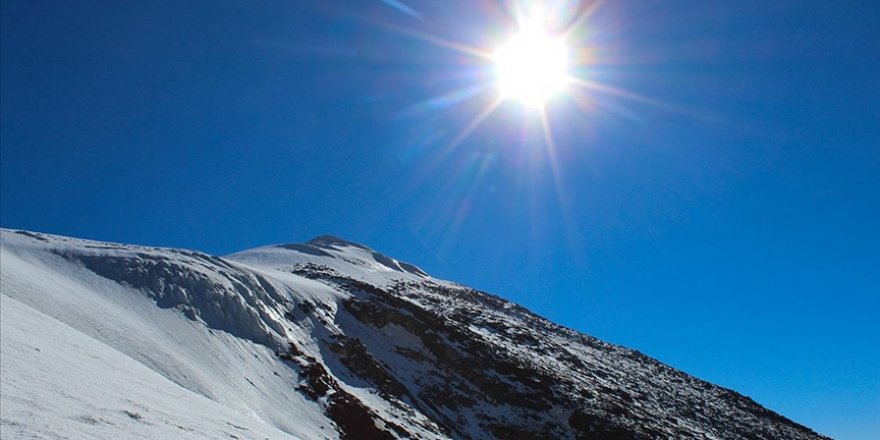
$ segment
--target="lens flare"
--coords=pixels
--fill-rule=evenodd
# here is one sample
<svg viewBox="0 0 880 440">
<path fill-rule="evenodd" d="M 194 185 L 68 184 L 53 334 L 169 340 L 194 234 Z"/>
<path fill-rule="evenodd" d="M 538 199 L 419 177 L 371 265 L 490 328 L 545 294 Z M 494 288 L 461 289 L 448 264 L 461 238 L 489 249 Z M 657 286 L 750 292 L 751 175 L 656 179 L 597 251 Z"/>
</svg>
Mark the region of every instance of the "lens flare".
<svg viewBox="0 0 880 440">
<path fill-rule="evenodd" d="M 573 131 L 607 122 L 607 116 L 631 117 L 622 104 L 626 102 L 679 113 L 690 111 L 619 86 L 613 82 L 618 64 L 632 59 L 615 38 L 625 24 L 603 0 L 488 0 L 452 2 L 475 14 L 460 20 L 455 14 L 437 16 L 413 8 L 403 9 L 407 1 L 384 1 L 413 20 L 411 25 L 368 17 L 357 17 L 417 44 L 418 60 L 444 60 L 438 69 L 419 81 L 438 92 L 403 109 L 400 113 L 415 123 L 408 140 L 406 160 L 421 155 L 414 189 L 441 173 L 450 184 L 440 192 L 441 205 L 456 208 L 453 218 L 428 210 L 418 228 L 433 229 L 444 241 L 450 239 L 468 215 L 478 186 L 489 174 L 496 157 L 524 170 L 514 184 L 524 191 L 529 191 L 543 184 L 543 173 L 549 173 L 567 235 L 577 237 L 579 229 L 570 215 L 564 174 L 567 169 L 565 161 L 588 142 Z M 546 206 L 531 198 L 535 195 L 529 192 L 535 220 Z M 421 50 L 425 45 L 438 49 L 427 57 Z M 467 142 L 473 136 L 481 136 L 481 142 Z M 430 30 L 447 29 L 449 34 Z M 582 118 L 587 112 L 595 117 Z M 474 148 L 463 152 L 465 145 Z"/>
</svg>

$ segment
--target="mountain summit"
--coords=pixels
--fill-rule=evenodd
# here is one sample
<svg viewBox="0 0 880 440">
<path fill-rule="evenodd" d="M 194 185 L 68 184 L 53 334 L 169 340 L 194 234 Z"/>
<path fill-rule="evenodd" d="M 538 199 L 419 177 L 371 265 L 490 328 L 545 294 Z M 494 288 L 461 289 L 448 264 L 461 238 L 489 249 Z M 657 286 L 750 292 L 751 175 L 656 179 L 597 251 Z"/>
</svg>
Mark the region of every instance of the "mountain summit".
<svg viewBox="0 0 880 440">
<path fill-rule="evenodd" d="M 2 371 L 0 435 L 4 438 L 79 438 L 388 439 L 585 439 L 608 440 L 675 439 L 826 439 L 735 392 L 704 382 L 632 350 L 612 345 L 557 325 L 499 297 L 431 277 L 417 266 L 380 254 L 367 246 L 324 235 L 305 243 L 268 246 L 219 257 L 193 251 L 106 243 L 24 231 L 3 230 L 0 259 Z"/>
</svg>

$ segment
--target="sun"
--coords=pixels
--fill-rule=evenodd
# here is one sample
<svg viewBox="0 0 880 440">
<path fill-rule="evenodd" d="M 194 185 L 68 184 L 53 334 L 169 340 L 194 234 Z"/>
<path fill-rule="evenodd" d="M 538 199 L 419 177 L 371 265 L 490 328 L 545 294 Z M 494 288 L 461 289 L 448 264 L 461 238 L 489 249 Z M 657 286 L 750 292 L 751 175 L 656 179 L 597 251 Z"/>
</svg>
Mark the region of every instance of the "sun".
<svg viewBox="0 0 880 440">
<path fill-rule="evenodd" d="M 531 20 L 521 25 L 519 32 L 498 48 L 493 57 L 498 88 L 502 98 L 515 100 L 533 108 L 542 108 L 551 97 L 565 90 L 569 82 L 568 65 L 568 49 L 563 38 L 550 34 L 540 20 Z"/>
</svg>

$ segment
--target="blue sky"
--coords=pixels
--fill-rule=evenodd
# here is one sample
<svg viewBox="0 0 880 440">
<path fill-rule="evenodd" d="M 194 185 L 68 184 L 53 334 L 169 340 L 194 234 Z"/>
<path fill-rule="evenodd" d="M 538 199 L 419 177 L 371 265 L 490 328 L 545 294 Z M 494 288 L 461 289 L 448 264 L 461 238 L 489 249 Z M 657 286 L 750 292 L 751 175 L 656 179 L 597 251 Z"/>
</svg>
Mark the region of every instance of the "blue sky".
<svg viewBox="0 0 880 440">
<path fill-rule="evenodd" d="M 357 241 L 421 266 L 430 273 L 502 295 L 566 326 L 639 350 L 697 376 L 737 390 L 799 422 L 840 439 L 880 439 L 880 68 L 880 3 L 873 1 L 607 1 L 570 41 L 590 56 L 577 74 L 640 98 L 583 90 L 556 98 L 546 106 L 555 148 L 549 149 L 534 111 L 506 101 L 467 136 L 460 136 L 491 95 L 491 65 L 428 40 L 439 38 L 489 50 L 512 28 L 502 9 L 493 1 L 243 1 L 60 2 L 4 0 L 2 4 L 0 149 L 0 218 L 2 226 L 114 241 L 193 248 L 221 254 L 269 243 L 300 242 L 325 232 Z"/>
</svg>

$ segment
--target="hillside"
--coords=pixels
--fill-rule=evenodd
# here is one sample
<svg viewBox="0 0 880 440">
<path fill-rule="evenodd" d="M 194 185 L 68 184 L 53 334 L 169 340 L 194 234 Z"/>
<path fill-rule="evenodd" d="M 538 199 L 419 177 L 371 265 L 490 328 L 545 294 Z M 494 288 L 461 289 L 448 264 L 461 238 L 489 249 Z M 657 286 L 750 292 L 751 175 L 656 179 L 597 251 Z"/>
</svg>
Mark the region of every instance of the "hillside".
<svg viewBox="0 0 880 440">
<path fill-rule="evenodd" d="M 414 265 L 383 255 L 363 245 L 323 235 L 304 244 L 268 246 L 220 257 L 193 251 L 90 241 L 23 231 L 2 230 L 1 293 L 0 436 L 7 438 L 100 438 L 377 439 L 586 439 L 609 440 L 666 439 L 826 439 L 735 392 L 704 382 L 632 350 L 609 344 L 557 325 L 499 297 L 435 278 Z"/>
</svg>

